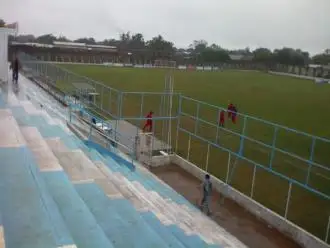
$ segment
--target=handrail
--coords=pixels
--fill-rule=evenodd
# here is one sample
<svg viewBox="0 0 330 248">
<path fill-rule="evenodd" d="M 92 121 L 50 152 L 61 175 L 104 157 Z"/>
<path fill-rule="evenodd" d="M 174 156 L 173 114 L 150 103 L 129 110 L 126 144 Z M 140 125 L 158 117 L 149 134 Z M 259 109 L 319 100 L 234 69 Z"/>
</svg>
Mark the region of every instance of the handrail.
<svg viewBox="0 0 330 248">
<path fill-rule="evenodd" d="M 191 132 L 186 130 L 179 127 L 181 131 L 186 133 L 211 145 L 231 154 L 232 155 L 236 156 L 236 157 L 256 166 L 279 177 L 287 181 L 297 185 L 310 191 L 328 200 L 330 200 L 330 196 L 317 190 L 310 187 L 294 179 L 288 177 L 280 173 L 273 170 L 247 158 L 242 156 L 238 153 L 234 152 L 227 148 L 221 146 L 202 137 L 196 135 Z"/>
</svg>

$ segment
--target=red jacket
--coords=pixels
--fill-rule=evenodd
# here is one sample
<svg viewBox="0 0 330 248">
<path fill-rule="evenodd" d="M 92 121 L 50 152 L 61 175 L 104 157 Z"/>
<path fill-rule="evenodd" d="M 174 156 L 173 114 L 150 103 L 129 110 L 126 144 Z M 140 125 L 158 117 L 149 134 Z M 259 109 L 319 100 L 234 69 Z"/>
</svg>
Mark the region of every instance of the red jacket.
<svg viewBox="0 0 330 248">
<path fill-rule="evenodd" d="M 150 113 L 145 117 L 147 118 L 147 122 L 149 122 L 149 124 L 152 120 L 152 115 L 154 114 Z"/>
<path fill-rule="evenodd" d="M 234 106 L 231 102 L 228 106 L 228 111 L 232 111 Z"/>
<path fill-rule="evenodd" d="M 220 113 L 220 121 L 223 121 L 225 118 L 225 113 L 226 112 L 222 111 Z"/>
</svg>

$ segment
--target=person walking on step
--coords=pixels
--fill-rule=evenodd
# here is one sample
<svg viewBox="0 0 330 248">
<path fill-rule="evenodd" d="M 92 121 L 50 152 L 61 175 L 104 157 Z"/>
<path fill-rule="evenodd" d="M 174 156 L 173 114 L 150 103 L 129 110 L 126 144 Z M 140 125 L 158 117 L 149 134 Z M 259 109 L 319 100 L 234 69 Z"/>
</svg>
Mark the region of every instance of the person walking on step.
<svg viewBox="0 0 330 248">
<path fill-rule="evenodd" d="M 201 211 L 203 211 L 205 208 L 208 216 L 209 215 L 211 214 L 210 207 L 210 201 L 212 190 L 212 183 L 210 180 L 210 175 L 206 173 L 205 178 L 201 186 L 202 186 L 203 195 L 202 200 L 200 206 Z"/>
<path fill-rule="evenodd" d="M 12 79 L 13 83 L 18 83 L 18 77 L 20 65 L 18 58 L 15 56 L 13 61 L 11 63 L 10 68 L 12 71 Z"/>
</svg>

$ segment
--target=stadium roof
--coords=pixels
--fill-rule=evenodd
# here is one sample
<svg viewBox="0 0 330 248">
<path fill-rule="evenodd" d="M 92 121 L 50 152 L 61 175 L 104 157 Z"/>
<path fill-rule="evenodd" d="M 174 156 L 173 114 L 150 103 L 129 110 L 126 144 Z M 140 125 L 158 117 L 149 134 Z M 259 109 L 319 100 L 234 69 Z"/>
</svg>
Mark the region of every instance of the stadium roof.
<svg viewBox="0 0 330 248">
<path fill-rule="evenodd" d="M 53 44 L 47 44 L 28 42 L 19 42 L 13 41 L 12 40 L 11 45 L 16 46 L 26 46 L 44 48 L 58 48 L 75 49 L 92 50 L 108 52 L 113 52 L 117 51 L 117 47 L 113 46 L 99 45 L 91 45 L 84 43 L 70 42 L 66 42 L 54 41 Z"/>
<path fill-rule="evenodd" d="M 82 43 L 70 42 L 65 42 L 55 41 L 52 43 L 56 46 L 63 47 L 61 46 L 68 47 L 85 47 L 86 45 L 86 43 Z"/>
</svg>

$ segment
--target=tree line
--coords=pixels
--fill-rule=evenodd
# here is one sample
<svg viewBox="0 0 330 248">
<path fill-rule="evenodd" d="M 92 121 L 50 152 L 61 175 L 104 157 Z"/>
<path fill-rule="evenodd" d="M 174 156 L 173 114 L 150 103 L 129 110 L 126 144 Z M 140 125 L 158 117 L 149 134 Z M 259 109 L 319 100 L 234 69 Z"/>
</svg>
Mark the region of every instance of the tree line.
<svg viewBox="0 0 330 248">
<path fill-rule="evenodd" d="M 258 48 L 252 51 L 248 48 L 233 50 L 226 49 L 216 44 L 209 44 L 204 40 L 196 40 L 187 48 L 176 48 L 173 42 L 166 40 L 163 36 L 159 35 L 154 37 L 150 40 L 145 40 L 143 34 L 126 32 L 119 35 L 117 39 L 112 38 L 101 41 L 97 41 L 92 37 L 85 37 L 74 40 L 71 40 L 64 36 L 57 37 L 52 34 L 47 34 L 36 37 L 33 35 L 20 35 L 16 37 L 10 37 L 10 40 L 14 40 L 18 42 L 32 42 L 46 44 L 53 44 L 54 41 L 73 42 L 85 43 L 92 45 L 100 45 L 115 46 L 119 51 L 129 53 L 134 57 L 142 60 L 146 57 L 153 59 L 170 59 L 179 62 L 198 64 L 210 64 L 215 65 L 229 62 L 232 60 L 238 60 L 242 62 L 247 61 L 251 61 L 268 65 L 277 64 L 303 66 L 311 63 L 323 65 L 330 65 L 330 49 L 311 57 L 309 53 L 300 49 L 296 49 L 287 47 L 271 50 L 267 48 Z M 0 18 L 0 27 L 5 25 L 4 21 Z"/>
</svg>

